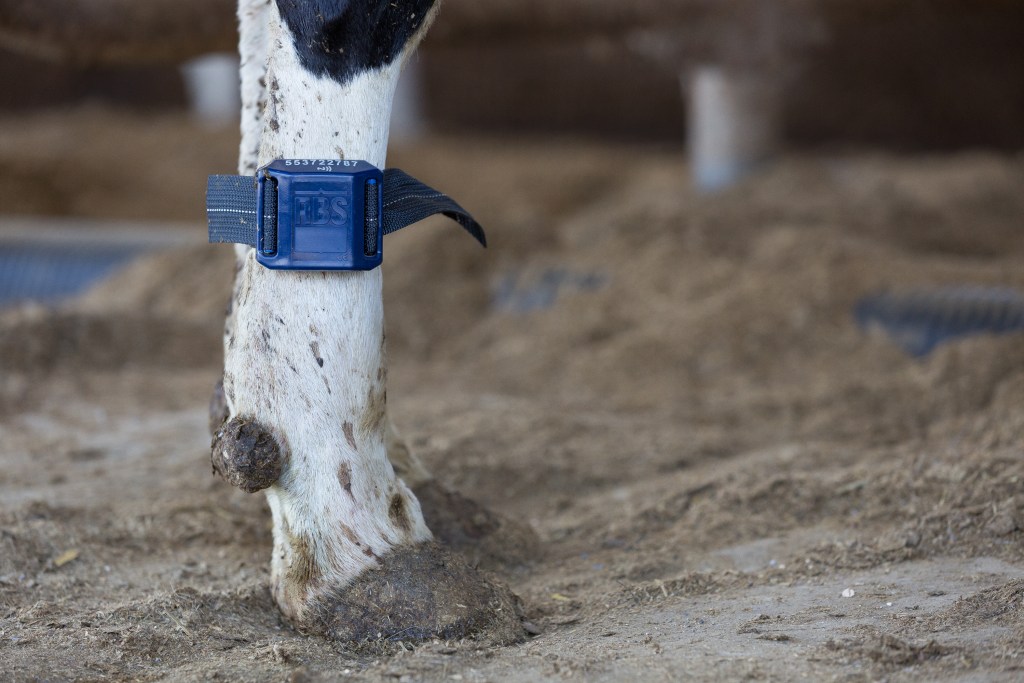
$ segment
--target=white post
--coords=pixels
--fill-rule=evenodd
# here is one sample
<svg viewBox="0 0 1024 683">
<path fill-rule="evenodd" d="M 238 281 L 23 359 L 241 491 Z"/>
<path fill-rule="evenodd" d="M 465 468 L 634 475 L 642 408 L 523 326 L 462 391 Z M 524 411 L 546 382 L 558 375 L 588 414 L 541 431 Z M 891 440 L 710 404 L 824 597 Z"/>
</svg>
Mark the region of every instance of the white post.
<svg viewBox="0 0 1024 683">
<path fill-rule="evenodd" d="M 199 57 L 182 64 L 181 71 L 189 97 L 192 112 L 201 122 L 211 125 L 233 124 L 237 122 L 241 103 L 239 87 L 239 60 L 238 55 L 215 53 Z"/>
<path fill-rule="evenodd" d="M 428 124 L 423 110 L 422 65 L 417 57 L 413 56 L 409 59 L 400 78 L 394 98 L 391 117 L 390 136 L 393 141 L 400 143 L 414 142 L 422 137 L 428 131 Z"/>
<path fill-rule="evenodd" d="M 779 97 L 774 80 L 749 71 L 732 70 L 718 66 L 703 66 L 695 69 L 692 76 L 683 75 L 683 88 L 689 90 L 688 143 L 694 182 L 702 191 L 716 191 L 734 184 L 767 160 L 777 151 L 779 137 Z"/>
</svg>

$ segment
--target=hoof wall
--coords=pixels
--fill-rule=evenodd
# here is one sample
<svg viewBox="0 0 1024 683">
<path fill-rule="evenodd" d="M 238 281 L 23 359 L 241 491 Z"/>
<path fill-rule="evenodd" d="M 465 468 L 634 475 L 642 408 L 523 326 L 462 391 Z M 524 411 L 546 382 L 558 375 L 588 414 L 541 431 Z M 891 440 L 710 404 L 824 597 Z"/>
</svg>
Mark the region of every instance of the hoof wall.
<svg viewBox="0 0 1024 683">
<path fill-rule="evenodd" d="M 356 581 L 342 589 L 319 599 L 297 626 L 300 630 L 317 633 L 333 639 L 359 642 L 372 641 L 419 641 L 436 638 L 445 639 L 473 638 L 496 644 L 519 642 L 525 637 L 518 600 L 507 588 L 491 582 L 460 558 L 435 543 L 428 543 L 395 549 L 384 558 L 380 567 L 365 572 Z"/>
</svg>

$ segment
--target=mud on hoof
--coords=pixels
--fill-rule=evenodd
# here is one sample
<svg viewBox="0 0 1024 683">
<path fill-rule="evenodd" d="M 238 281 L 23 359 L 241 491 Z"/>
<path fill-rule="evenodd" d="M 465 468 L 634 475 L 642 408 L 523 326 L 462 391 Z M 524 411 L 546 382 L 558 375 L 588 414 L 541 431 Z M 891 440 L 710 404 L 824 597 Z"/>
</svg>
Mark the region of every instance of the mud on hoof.
<svg viewBox="0 0 1024 683">
<path fill-rule="evenodd" d="M 541 545 L 534 531 L 526 524 L 514 521 L 493 512 L 473 500 L 447 488 L 435 480 L 430 480 L 415 487 L 413 491 L 420 503 L 424 519 L 438 541 L 462 555 L 472 565 L 491 570 L 509 569 L 528 565 L 540 559 Z"/>
<path fill-rule="evenodd" d="M 334 639 L 360 642 L 371 641 L 417 641 L 435 638 L 448 639 L 474 638 L 495 644 L 507 644 L 521 641 L 525 634 L 521 623 L 522 617 L 518 598 L 506 588 L 491 582 L 460 558 L 435 543 L 431 542 L 396 549 L 382 560 L 380 566 L 366 571 L 350 585 L 320 599 L 302 622 L 295 624 L 301 631 L 320 634 Z"/>
</svg>

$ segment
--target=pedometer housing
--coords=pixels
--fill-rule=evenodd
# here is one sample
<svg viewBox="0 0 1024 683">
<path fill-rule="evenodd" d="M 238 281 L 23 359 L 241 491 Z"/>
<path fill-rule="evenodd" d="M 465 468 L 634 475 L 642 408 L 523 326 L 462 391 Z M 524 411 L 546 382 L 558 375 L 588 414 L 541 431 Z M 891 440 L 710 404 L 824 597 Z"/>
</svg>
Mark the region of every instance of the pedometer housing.
<svg viewBox="0 0 1024 683">
<path fill-rule="evenodd" d="M 331 159 L 278 159 L 257 172 L 257 235 L 256 260 L 266 268 L 294 270 L 370 270 L 380 265 L 382 256 L 383 172 L 368 162 Z"/>
</svg>

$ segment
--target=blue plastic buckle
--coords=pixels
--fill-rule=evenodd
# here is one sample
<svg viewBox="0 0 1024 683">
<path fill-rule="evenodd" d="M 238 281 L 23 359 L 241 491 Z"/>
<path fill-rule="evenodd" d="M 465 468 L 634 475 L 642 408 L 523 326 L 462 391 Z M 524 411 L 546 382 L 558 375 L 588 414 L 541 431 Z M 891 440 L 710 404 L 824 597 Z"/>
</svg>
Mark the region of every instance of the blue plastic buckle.
<svg viewBox="0 0 1024 683">
<path fill-rule="evenodd" d="M 382 206 L 383 172 L 366 161 L 310 159 L 285 159 L 272 162 L 257 173 L 257 261 L 268 268 L 298 270 L 371 270 L 382 263 Z M 276 229 L 265 236 L 264 203 L 267 183 L 275 183 L 277 196 Z"/>
</svg>

